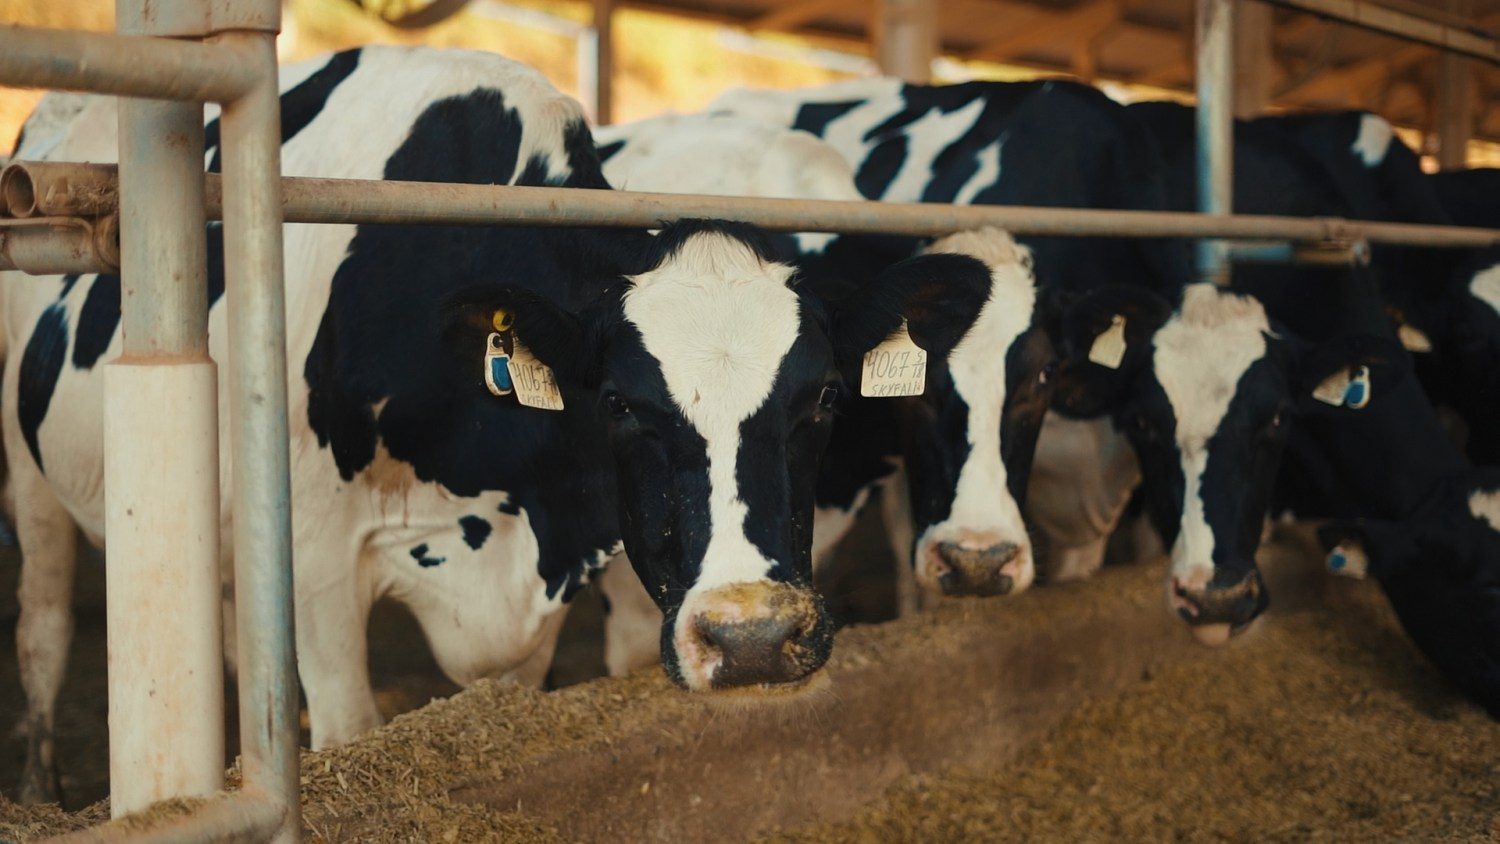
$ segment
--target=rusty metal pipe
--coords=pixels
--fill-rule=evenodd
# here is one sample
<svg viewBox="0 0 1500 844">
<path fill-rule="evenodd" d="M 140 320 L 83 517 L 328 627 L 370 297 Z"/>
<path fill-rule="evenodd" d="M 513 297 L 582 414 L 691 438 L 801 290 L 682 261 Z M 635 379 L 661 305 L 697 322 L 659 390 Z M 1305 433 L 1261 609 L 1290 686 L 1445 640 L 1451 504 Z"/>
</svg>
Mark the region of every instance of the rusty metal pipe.
<svg viewBox="0 0 1500 844">
<path fill-rule="evenodd" d="M 226 45 L 209 45 L 162 37 L 92 33 L 9 25 L 0 27 L 0 84 L 173 100 L 228 102 L 253 86 L 256 76 L 244 54 Z"/>
<path fill-rule="evenodd" d="M 178 813 L 164 812 L 146 817 L 128 815 L 110 822 L 49 839 L 49 844 L 132 844 L 138 842 L 195 844 L 199 842 L 247 842 L 267 840 L 282 822 L 286 814 L 285 808 L 257 791 L 243 790 L 187 802 Z"/>
<path fill-rule="evenodd" d="M 78 218 L 38 218 L 0 221 L 0 270 L 17 270 L 36 275 L 111 272 L 119 271 L 118 219 L 112 216 L 93 220 Z"/>
<path fill-rule="evenodd" d="M 118 206 L 118 169 L 116 165 L 80 164 L 61 162 L 23 162 L 13 163 L 0 172 L 0 190 L 9 216 L 16 218 L 39 216 L 92 216 L 114 213 Z"/>
</svg>

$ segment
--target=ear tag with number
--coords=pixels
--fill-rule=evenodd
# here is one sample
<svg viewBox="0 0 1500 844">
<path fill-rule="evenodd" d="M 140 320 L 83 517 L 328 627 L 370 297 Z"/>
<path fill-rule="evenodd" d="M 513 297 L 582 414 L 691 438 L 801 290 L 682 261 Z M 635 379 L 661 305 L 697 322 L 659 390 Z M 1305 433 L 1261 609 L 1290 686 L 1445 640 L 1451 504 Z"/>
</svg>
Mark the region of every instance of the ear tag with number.
<svg viewBox="0 0 1500 844">
<path fill-rule="evenodd" d="M 1121 366 L 1127 347 L 1125 336 L 1126 319 L 1124 315 L 1117 314 L 1112 316 L 1110 326 L 1096 337 L 1088 353 L 1088 358 L 1091 362 L 1110 369 L 1117 369 Z"/>
<path fill-rule="evenodd" d="M 484 374 L 486 385 L 492 394 L 498 396 L 510 395 L 513 391 L 512 380 L 508 366 L 510 356 L 505 352 L 502 335 L 496 332 L 488 335 L 484 360 Z"/>
<path fill-rule="evenodd" d="M 894 397 L 918 395 L 924 393 L 928 354 L 911 339 L 907 322 L 903 320 L 899 328 L 886 339 L 865 354 L 862 362 L 861 395 L 867 397 Z"/>
<path fill-rule="evenodd" d="M 1326 559 L 1327 566 L 1330 572 L 1342 576 L 1357 579 L 1365 579 L 1368 569 L 1368 559 L 1362 547 L 1353 543 L 1341 543 L 1329 552 Z"/>
<path fill-rule="evenodd" d="M 1353 374 L 1344 391 L 1343 398 L 1343 405 L 1355 410 L 1362 409 L 1367 406 L 1371 398 L 1370 372 L 1367 366 L 1360 366 L 1354 370 Z"/>
<path fill-rule="evenodd" d="M 517 338 L 512 336 L 512 354 L 509 360 L 509 370 L 518 401 L 525 406 L 547 410 L 560 411 L 564 409 L 563 399 L 557 384 L 553 370 L 534 356 Z"/>
</svg>

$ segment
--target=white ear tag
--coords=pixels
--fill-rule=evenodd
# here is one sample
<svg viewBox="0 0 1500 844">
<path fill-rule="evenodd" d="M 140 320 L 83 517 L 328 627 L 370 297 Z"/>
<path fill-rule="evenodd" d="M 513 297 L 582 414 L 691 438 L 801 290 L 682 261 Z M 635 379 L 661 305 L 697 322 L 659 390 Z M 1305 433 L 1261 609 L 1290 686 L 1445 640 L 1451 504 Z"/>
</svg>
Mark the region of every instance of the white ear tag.
<svg viewBox="0 0 1500 844">
<path fill-rule="evenodd" d="M 1315 399 L 1332 406 L 1340 406 L 1344 404 L 1346 391 L 1351 379 L 1349 368 L 1340 368 L 1317 385 L 1312 394 Z"/>
<path fill-rule="evenodd" d="M 1398 328 L 1398 339 L 1406 350 L 1416 353 L 1430 353 L 1433 349 L 1432 343 L 1425 333 L 1406 323 L 1401 323 Z"/>
<path fill-rule="evenodd" d="M 563 400 L 552 369 L 540 361 L 513 335 L 512 340 L 513 348 L 509 363 L 509 370 L 518 401 L 523 405 L 539 409 L 559 411 L 564 409 Z"/>
<path fill-rule="evenodd" d="M 1127 347 L 1125 336 L 1126 317 L 1122 315 L 1117 314 L 1111 317 L 1111 325 L 1096 337 L 1088 353 L 1088 358 L 1091 362 L 1110 369 L 1118 369 L 1122 363 Z"/>
<path fill-rule="evenodd" d="M 867 397 L 893 397 L 919 395 L 924 393 L 928 354 L 911 339 L 907 323 L 903 320 L 899 328 L 886 339 L 864 355 L 862 367 L 861 395 Z"/>
<path fill-rule="evenodd" d="M 513 391 L 512 380 L 508 365 L 510 357 L 504 350 L 503 339 L 501 333 L 489 333 L 484 358 L 484 376 L 486 385 L 492 394 L 498 396 L 510 395 Z"/>
<path fill-rule="evenodd" d="M 1329 552 L 1326 559 L 1327 569 L 1334 574 L 1355 579 L 1362 579 L 1366 577 L 1368 569 L 1368 559 L 1363 548 L 1357 543 L 1341 543 Z"/>
</svg>

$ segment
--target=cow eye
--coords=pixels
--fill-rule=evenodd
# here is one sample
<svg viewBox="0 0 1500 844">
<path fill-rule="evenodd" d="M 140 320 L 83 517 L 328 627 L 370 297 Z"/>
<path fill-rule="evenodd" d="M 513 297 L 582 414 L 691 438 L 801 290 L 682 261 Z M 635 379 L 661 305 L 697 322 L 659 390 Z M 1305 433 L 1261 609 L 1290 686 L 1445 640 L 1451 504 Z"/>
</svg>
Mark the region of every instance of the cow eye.
<svg viewBox="0 0 1500 844">
<path fill-rule="evenodd" d="M 832 408 L 838 398 L 839 392 L 837 385 L 833 384 L 828 384 L 823 387 L 819 397 L 818 403 L 822 408 L 827 409 Z"/>
<path fill-rule="evenodd" d="M 609 392 L 604 395 L 605 404 L 612 416 L 617 418 L 625 416 L 630 413 L 630 406 L 617 392 Z"/>
</svg>

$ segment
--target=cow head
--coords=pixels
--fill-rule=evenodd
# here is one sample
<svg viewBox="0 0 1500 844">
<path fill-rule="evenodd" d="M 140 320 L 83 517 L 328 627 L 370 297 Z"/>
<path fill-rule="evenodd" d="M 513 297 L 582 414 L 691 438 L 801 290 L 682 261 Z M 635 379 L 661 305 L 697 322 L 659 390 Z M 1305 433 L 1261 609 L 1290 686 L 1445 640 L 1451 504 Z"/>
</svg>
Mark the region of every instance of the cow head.
<svg viewBox="0 0 1500 844">
<path fill-rule="evenodd" d="M 999 595 L 1024 591 L 1034 579 L 1033 547 L 1021 514 L 1035 444 L 1050 393 L 1047 381 L 1053 355 L 1051 340 L 1036 319 L 1037 294 L 1029 252 L 1004 232 L 993 228 L 951 235 L 930 245 L 927 254 L 970 257 L 972 301 L 951 309 L 940 322 L 947 353 L 930 359 L 926 392 L 903 403 L 901 431 L 915 541 L 913 559 L 918 583 L 926 590 L 951 595 Z"/>
<path fill-rule="evenodd" d="M 1155 524 L 1172 551 L 1167 601 L 1203 641 L 1218 644 L 1249 625 L 1269 603 L 1254 559 L 1288 427 L 1296 413 L 1356 411 L 1387 393 L 1403 369 L 1400 348 L 1378 337 L 1354 336 L 1311 345 L 1273 326 L 1259 301 L 1200 283 L 1187 287 L 1175 312 L 1145 291 L 1106 290 L 1073 304 L 1064 320 L 1066 365 L 1059 378 L 1060 412 L 1111 412 L 1138 452 L 1148 508 Z M 1126 313 L 1126 351 L 1114 369 L 1089 360 L 1088 352 L 1121 313 Z"/>
<path fill-rule="evenodd" d="M 571 310 L 516 287 L 496 286 L 466 291 L 454 301 L 454 343 L 473 349 L 498 309 L 513 317 L 513 335 L 575 393 L 591 398 L 598 432 L 612 456 L 617 489 L 617 513 L 625 550 L 648 592 L 664 613 L 661 653 L 669 676 L 692 691 L 749 687 L 764 691 L 800 688 L 816 674 L 831 650 L 832 625 L 811 585 L 811 536 L 817 468 L 841 389 L 840 350 L 859 355 L 883 337 L 877 327 L 910 318 L 915 330 L 927 298 L 942 299 L 943 282 L 908 296 L 864 297 L 833 312 L 795 285 L 792 266 L 776 261 L 758 231 L 729 224 L 690 222 L 666 227 L 609 291 L 583 310 Z M 905 289 L 904 277 L 874 287 Z"/>
</svg>

